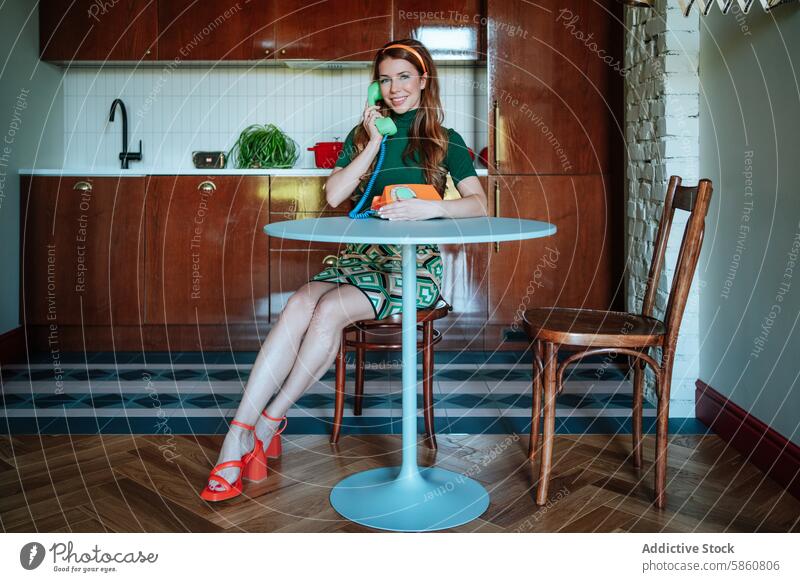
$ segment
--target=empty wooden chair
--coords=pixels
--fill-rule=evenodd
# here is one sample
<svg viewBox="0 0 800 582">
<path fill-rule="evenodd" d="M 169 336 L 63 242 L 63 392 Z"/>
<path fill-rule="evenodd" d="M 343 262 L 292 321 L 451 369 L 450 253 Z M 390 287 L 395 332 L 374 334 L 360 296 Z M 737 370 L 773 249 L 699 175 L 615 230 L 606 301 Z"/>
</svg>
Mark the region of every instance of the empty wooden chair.
<svg viewBox="0 0 800 582">
<path fill-rule="evenodd" d="M 354 402 L 354 414 L 359 416 L 362 412 L 364 385 L 364 359 L 365 349 L 402 349 L 402 343 L 366 341 L 365 335 L 368 330 L 381 329 L 391 329 L 399 333 L 402 329 L 402 313 L 379 320 L 372 319 L 359 321 L 345 328 L 342 333 L 342 339 L 335 363 L 335 405 L 333 427 L 330 442 L 334 444 L 338 442 L 343 414 L 345 395 L 345 355 L 347 347 L 355 348 L 356 354 Z M 422 350 L 422 369 L 424 420 L 426 431 L 425 441 L 429 448 L 436 449 L 435 429 L 433 403 L 434 346 L 442 339 L 441 332 L 432 327 L 435 321 L 448 315 L 453 307 L 441 298 L 432 308 L 417 310 L 417 326 L 422 332 L 422 341 L 417 343 L 417 348 Z M 346 338 L 349 332 L 355 332 L 355 339 Z"/>
<path fill-rule="evenodd" d="M 536 502 L 540 505 L 546 503 L 552 461 L 555 420 L 555 398 L 563 388 L 564 372 L 569 365 L 585 356 L 615 352 L 628 355 L 634 369 L 632 415 L 633 465 L 641 467 L 643 384 L 645 365 L 649 365 L 656 376 L 657 405 L 655 475 L 655 505 L 663 509 L 665 501 L 670 386 L 676 345 L 684 309 L 702 245 L 705 220 L 712 193 L 712 182 L 704 178 L 694 187 L 681 186 L 681 177 L 671 176 L 666 194 L 663 213 L 660 219 L 641 314 L 596 310 L 559 308 L 533 308 L 524 312 L 524 327 L 533 344 L 533 401 L 529 448 L 529 459 L 535 458 L 538 441 L 540 416 L 544 399 L 543 437 L 540 473 Z M 653 308 L 670 230 L 676 208 L 690 213 L 681 244 L 663 321 L 653 317 Z M 559 346 L 575 346 L 579 349 L 558 365 L 557 357 Z M 661 362 L 657 361 L 647 353 L 654 347 L 662 348 Z"/>
</svg>

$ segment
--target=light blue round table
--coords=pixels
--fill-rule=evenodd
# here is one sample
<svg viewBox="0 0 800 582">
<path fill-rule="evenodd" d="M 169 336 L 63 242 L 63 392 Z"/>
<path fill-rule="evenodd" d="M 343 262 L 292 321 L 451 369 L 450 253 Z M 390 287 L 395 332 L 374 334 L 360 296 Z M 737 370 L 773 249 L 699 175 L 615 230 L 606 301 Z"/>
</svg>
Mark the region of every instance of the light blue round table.
<svg viewBox="0 0 800 582">
<path fill-rule="evenodd" d="M 498 242 L 537 238 L 553 235 L 557 228 L 549 223 L 531 220 L 489 217 L 458 219 L 432 219 L 420 221 L 389 221 L 378 218 L 354 220 L 347 217 L 329 217 L 278 222 L 267 225 L 264 229 L 268 235 L 281 238 L 321 242 L 394 244 L 402 247 L 402 312 L 413 317 L 402 317 L 402 466 L 372 469 L 349 476 L 338 483 L 331 492 L 330 501 L 336 511 L 349 520 L 377 529 L 408 532 L 432 531 L 456 527 L 479 517 L 489 506 L 489 494 L 478 482 L 458 473 L 434 467 L 418 468 L 416 450 L 417 403 L 416 298 L 416 244 L 452 244 Z"/>
</svg>

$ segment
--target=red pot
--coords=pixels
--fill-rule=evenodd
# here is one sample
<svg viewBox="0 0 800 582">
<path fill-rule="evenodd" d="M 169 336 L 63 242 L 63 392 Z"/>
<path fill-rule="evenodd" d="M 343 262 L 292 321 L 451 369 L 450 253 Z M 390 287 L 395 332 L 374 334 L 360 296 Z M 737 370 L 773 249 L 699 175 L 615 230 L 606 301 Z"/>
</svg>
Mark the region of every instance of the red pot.
<svg viewBox="0 0 800 582">
<path fill-rule="evenodd" d="M 487 169 L 489 165 L 488 160 L 488 148 L 484 147 L 480 152 L 478 157 L 481 164 Z"/>
<path fill-rule="evenodd" d="M 318 168 L 325 168 L 329 169 L 334 167 L 336 161 L 343 147 L 343 143 L 338 141 L 333 142 L 318 142 L 312 147 L 306 148 L 310 151 L 315 151 L 315 163 Z"/>
</svg>

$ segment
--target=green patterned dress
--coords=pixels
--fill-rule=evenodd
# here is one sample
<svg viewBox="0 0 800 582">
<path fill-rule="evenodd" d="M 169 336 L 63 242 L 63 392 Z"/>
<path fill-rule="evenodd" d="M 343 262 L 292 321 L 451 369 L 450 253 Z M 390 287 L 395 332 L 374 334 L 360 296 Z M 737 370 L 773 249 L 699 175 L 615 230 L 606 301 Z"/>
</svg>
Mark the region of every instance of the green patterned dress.
<svg viewBox="0 0 800 582">
<path fill-rule="evenodd" d="M 375 319 L 382 319 L 402 312 L 402 263 L 399 245 L 386 244 L 348 243 L 337 258 L 337 262 L 314 276 L 309 280 L 353 285 L 362 291 L 370 301 L 375 313 Z M 373 197 L 381 193 L 386 185 L 402 183 L 425 183 L 423 171 L 421 167 L 401 158 L 408 140 L 408 130 L 416 114 L 415 109 L 399 115 L 392 114 L 398 129 L 396 134 L 387 138 L 385 158 L 368 200 L 362 208 L 369 208 Z M 417 267 L 416 304 L 418 309 L 428 308 L 436 304 L 440 297 L 443 268 L 439 247 L 434 244 L 417 245 Z M 456 186 L 463 178 L 477 175 L 472 164 L 466 145 L 460 135 L 452 129 L 448 129 L 449 141 L 448 152 L 444 162 Z M 345 141 L 341 157 L 336 162 L 337 167 L 347 166 L 355 155 L 353 141 L 354 127 Z M 354 200 L 360 200 L 362 191 L 358 190 Z"/>
</svg>

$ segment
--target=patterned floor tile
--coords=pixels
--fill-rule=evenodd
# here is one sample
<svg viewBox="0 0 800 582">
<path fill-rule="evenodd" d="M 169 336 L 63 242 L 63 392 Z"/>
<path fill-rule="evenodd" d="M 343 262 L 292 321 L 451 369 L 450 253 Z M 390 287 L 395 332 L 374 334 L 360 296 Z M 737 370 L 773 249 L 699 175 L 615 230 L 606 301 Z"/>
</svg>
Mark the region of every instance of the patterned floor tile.
<svg viewBox="0 0 800 582">
<path fill-rule="evenodd" d="M 163 431 L 165 423 L 173 433 L 224 433 L 239 403 L 257 352 L 117 352 L 64 354 L 57 370 L 48 354 L 34 354 L 30 363 L 3 367 L 0 371 L 2 382 L 2 409 L 5 431 L 26 433 L 126 433 L 149 434 Z M 529 352 L 437 352 L 434 382 L 434 407 L 437 433 L 503 433 L 528 430 L 530 423 L 532 368 Z M 630 431 L 631 382 L 621 367 L 602 358 L 589 358 L 570 368 L 563 391 L 556 401 L 557 431 L 564 432 Z M 354 365 L 348 365 L 345 393 L 344 425 L 347 431 L 375 434 L 399 432 L 402 424 L 402 371 L 397 365 L 398 353 L 367 353 L 362 416 L 353 416 Z M 287 415 L 292 420 L 287 433 L 328 434 L 334 408 L 334 369 L 330 369 L 302 395 Z M 678 429 L 687 432 L 704 428 L 692 419 L 673 419 Z M 418 422 L 422 423 L 421 362 L 417 369 L 418 391 Z M 651 419 L 655 412 L 651 404 L 645 404 L 645 419 Z"/>
</svg>

